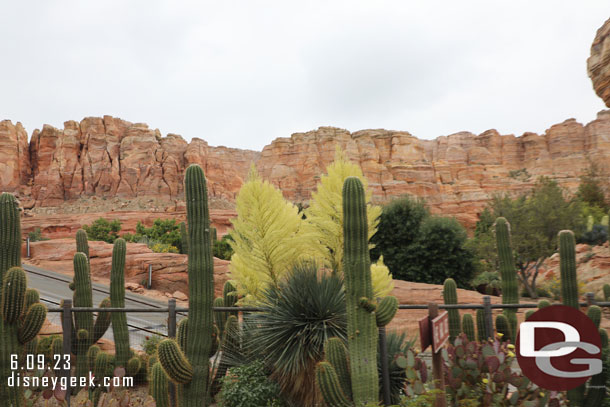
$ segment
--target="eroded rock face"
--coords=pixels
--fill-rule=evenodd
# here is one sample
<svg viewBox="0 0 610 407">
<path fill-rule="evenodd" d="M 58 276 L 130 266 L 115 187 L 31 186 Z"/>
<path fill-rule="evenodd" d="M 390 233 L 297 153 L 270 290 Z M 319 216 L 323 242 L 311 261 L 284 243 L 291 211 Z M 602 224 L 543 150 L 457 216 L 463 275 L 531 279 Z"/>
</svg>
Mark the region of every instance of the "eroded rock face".
<svg viewBox="0 0 610 407">
<path fill-rule="evenodd" d="M 550 176 L 573 192 L 590 160 L 606 164 L 610 155 L 610 109 L 599 113 L 596 120 L 584 125 L 570 119 L 550 127 L 544 134 L 526 133 L 521 136 L 503 135 L 492 129 L 477 135 L 465 131 L 431 140 L 421 140 L 404 131 L 364 130 L 352 133 L 342 129 L 327 127 L 274 140 L 260 152 L 211 146 L 196 137 L 189 143 L 173 133 L 162 138 L 160 131 L 108 116 L 66 122 L 62 131 L 47 125 L 33 133 L 28 151 L 25 129 L 8 121 L 0 122 L 0 178 L 2 191 L 17 192 L 22 202 L 39 209 L 70 203 L 79 208 L 82 200 L 123 199 L 121 207 L 90 210 L 89 206 L 81 212 L 134 210 L 123 206 L 142 198 L 166 202 L 164 207 L 151 210 L 173 212 L 184 210 L 182 180 L 185 168 L 192 163 L 200 164 L 206 173 L 211 200 L 233 201 L 246 178 L 250 165 L 255 163 L 263 177 L 279 187 L 287 198 L 295 202 L 307 202 L 320 177 L 333 159 L 337 143 L 343 148 L 351 160 L 360 165 L 372 188 L 374 201 L 381 203 L 405 193 L 425 198 L 433 212 L 455 216 L 467 226 L 474 225 L 478 214 L 494 193 L 519 193 L 529 190 L 540 175 Z"/>
<path fill-rule="evenodd" d="M 588 73 L 593 83 L 594 89 L 598 96 L 604 100 L 606 106 L 610 107 L 610 18 L 598 30 L 591 47 L 591 54 L 587 62 Z"/>
</svg>

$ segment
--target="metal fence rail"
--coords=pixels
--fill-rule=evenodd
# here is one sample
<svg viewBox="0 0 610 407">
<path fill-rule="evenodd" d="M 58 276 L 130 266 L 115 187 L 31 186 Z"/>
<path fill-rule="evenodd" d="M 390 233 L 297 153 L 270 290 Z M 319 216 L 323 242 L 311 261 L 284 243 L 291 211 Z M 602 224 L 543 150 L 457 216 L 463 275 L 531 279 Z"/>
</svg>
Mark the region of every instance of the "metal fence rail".
<svg viewBox="0 0 610 407">
<path fill-rule="evenodd" d="M 159 334 L 163 336 L 175 337 L 176 333 L 177 320 L 178 314 L 188 313 L 188 308 L 176 307 L 176 299 L 168 299 L 168 307 L 158 308 L 103 308 L 73 307 L 71 299 L 65 299 L 61 307 L 48 307 L 48 313 L 62 313 L 63 347 L 64 354 L 70 354 L 72 347 L 72 313 L 87 312 L 161 313 L 167 313 L 167 335 Z M 491 296 L 484 296 L 482 304 L 403 304 L 398 306 L 398 310 L 428 310 L 432 306 L 442 309 L 483 309 L 485 318 L 485 337 L 493 337 L 493 321 L 492 310 L 497 309 L 528 309 L 537 308 L 539 304 L 533 303 L 509 304 L 491 304 Z M 382 377 L 382 389 L 384 406 L 390 405 L 389 374 L 389 368 L 387 362 L 387 350 L 386 331 L 384 327 L 379 329 L 379 336 Z M 260 312 L 262 308 L 252 307 L 213 307 L 213 312 Z M 593 293 L 586 293 L 587 301 L 579 304 L 582 308 L 592 305 L 603 307 L 610 307 L 610 302 L 599 302 L 595 301 Z M 147 332 L 160 334 L 131 324 L 130 327 Z M 71 373 L 67 368 L 61 373 L 69 378 Z M 70 406 L 69 392 L 66 393 L 67 405 Z"/>
</svg>

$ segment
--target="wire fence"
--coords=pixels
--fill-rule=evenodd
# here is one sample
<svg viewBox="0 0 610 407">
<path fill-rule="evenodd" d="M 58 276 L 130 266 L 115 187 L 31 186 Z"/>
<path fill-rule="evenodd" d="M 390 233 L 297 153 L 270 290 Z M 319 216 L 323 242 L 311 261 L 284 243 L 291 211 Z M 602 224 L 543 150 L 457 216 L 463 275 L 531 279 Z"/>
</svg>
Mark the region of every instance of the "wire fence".
<svg viewBox="0 0 610 407">
<path fill-rule="evenodd" d="M 48 308 L 48 320 L 52 323 L 61 327 L 63 335 L 63 354 L 71 354 L 74 323 L 79 313 L 92 313 L 98 317 L 102 313 L 128 313 L 128 327 L 131 346 L 136 349 L 142 350 L 145 342 L 151 335 L 157 335 L 161 337 L 175 337 L 178 322 L 188 314 L 188 308 L 176 307 L 176 299 L 168 299 L 168 307 L 156 308 L 100 308 L 74 307 L 72 300 L 63 300 L 61 307 L 53 306 Z M 403 304 L 398 306 L 398 310 L 429 310 L 431 305 L 435 305 L 440 309 L 476 310 L 483 309 L 485 318 L 485 337 L 494 337 L 493 310 L 510 309 L 530 309 L 539 307 L 537 303 L 505 304 L 492 304 L 490 296 L 484 296 L 481 304 Z M 380 358 L 381 362 L 383 398 L 384 405 L 390 405 L 389 383 L 390 384 L 386 336 L 386 331 L 384 327 L 379 329 Z M 240 313 L 249 312 L 259 312 L 263 310 L 255 307 L 214 307 L 213 312 L 236 312 Z M 593 293 L 586 293 L 586 302 L 579 303 L 581 307 L 588 307 L 592 305 L 603 307 L 610 307 L 610 302 L 600 302 L 595 300 Z M 112 342 L 114 337 L 110 326 L 100 340 Z M 70 372 L 68 368 L 61 373 L 65 376 L 70 377 Z M 66 401 L 69 407 L 70 401 L 68 392 Z M 51 305 L 58 304 L 41 299 Z"/>
</svg>

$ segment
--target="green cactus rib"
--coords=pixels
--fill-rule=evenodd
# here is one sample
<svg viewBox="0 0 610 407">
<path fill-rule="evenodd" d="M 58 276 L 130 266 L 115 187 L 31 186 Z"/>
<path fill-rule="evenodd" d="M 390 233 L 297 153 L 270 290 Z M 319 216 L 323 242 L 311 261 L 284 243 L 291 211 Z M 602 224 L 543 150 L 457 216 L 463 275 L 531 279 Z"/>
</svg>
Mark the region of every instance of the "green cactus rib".
<svg viewBox="0 0 610 407">
<path fill-rule="evenodd" d="M 184 254 L 188 255 L 188 250 L 189 246 L 188 241 L 188 235 L 187 228 L 184 222 L 181 222 L 180 225 L 181 245 L 181 253 Z"/>
<path fill-rule="evenodd" d="M 111 312 L 99 312 L 93 326 L 93 331 L 92 344 L 96 343 L 102 337 L 109 327 L 111 323 Z M 106 298 L 99 303 L 99 308 L 111 308 L 111 302 L 110 298 Z"/>
<path fill-rule="evenodd" d="M 504 314 L 499 314 L 496 318 L 496 331 L 497 333 L 502 335 L 502 341 L 504 341 L 510 338 L 511 337 L 509 321 L 508 320 Z"/>
<path fill-rule="evenodd" d="M 34 289 L 26 289 L 25 296 L 25 302 L 24 306 L 25 310 L 27 310 L 33 305 L 40 302 L 40 297 L 38 291 Z"/>
<path fill-rule="evenodd" d="M 25 272 L 19 267 L 14 267 L 9 269 L 4 277 L 3 286 L 3 292 L 1 310 L 4 322 L 9 324 L 16 323 L 21 316 L 24 309 L 24 300 L 26 288 L 27 285 Z"/>
<path fill-rule="evenodd" d="M 496 239 L 502 285 L 502 304 L 519 304 L 518 284 L 510 238 L 510 225 L 505 218 L 500 217 L 496 219 L 495 226 Z M 506 316 L 510 325 L 510 333 L 516 333 L 517 329 L 516 309 L 506 309 L 502 311 Z M 514 342 L 516 338 L 510 337 L 511 341 Z"/>
<path fill-rule="evenodd" d="M 349 369 L 349 362 L 347 354 L 347 350 L 342 340 L 338 338 L 330 338 L 325 342 L 324 352 L 327 360 L 334 368 L 341 386 L 341 389 L 348 399 L 352 399 L 351 381 Z"/>
<path fill-rule="evenodd" d="M 387 296 L 382 298 L 378 304 L 376 310 L 376 323 L 378 327 L 383 327 L 390 323 L 394 317 L 398 309 L 398 299 L 393 296 Z"/>
<path fill-rule="evenodd" d="M 43 304 L 37 303 L 30 307 L 25 316 L 19 328 L 18 335 L 20 344 L 25 344 L 35 339 L 43 325 L 47 314 L 47 308 Z"/>
<path fill-rule="evenodd" d="M 605 301 L 609 301 L 610 297 L 610 284 L 604 284 L 603 289 L 604 299 Z"/>
<path fill-rule="evenodd" d="M 471 314 L 468 313 L 463 315 L 462 322 L 462 327 L 463 331 L 466 335 L 469 341 L 475 341 L 475 331 L 474 322 Z"/>
<path fill-rule="evenodd" d="M 110 294 L 111 306 L 114 308 L 125 308 L 125 283 L 124 274 L 126 250 L 126 243 L 124 239 L 120 238 L 114 241 L 112 257 L 112 263 L 110 280 Z M 111 316 L 114 339 L 116 351 L 115 360 L 117 366 L 127 367 L 127 363 L 130 357 L 130 343 L 126 317 L 126 313 L 122 312 L 113 312 Z"/>
<path fill-rule="evenodd" d="M 210 227 L 210 234 L 211 242 L 213 243 L 218 240 L 217 237 L 217 231 L 215 227 Z"/>
<path fill-rule="evenodd" d="M 477 335 L 478 341 L 481 342 L 487 340 L 486 333 L 485 318 L 485 314 L 483 309 L 477 309 L 476 313 Z"/>
<path fill-rule="evenodd" d="M 156 362 L 152 367 L 150 371 L 149 384 L 149 393 L 155 400 L 157 407 L 169 407 L 169 390 L 168 379 L 160 363 Z"/>
<path fill-rule="evenodd" d="M 168 377 L 173 381 L 180 384 L 188 383 L 192 381 L 194 373 L 194 369 L 178 346 L 177 342 L 171 339 L 165 339 L 159 343 L 157 352 L 159 361 Z"/>
<path fill-rule="evenodd" d="M 356 405 L 371 403 L 377 403 L 379 394 L 377 363 L 377 346 L 378 332 L 374 314 L 359 305 L 362 297 L 373 300 L 368 241 L 367 209 L 363 185 L 357 177 L 348 177 L 345 181 L 343 187 L 343 200 L 344 270 L 346 298 L 348 346 L 350 357 L 350 364 L 353 400 Z M 326 371 L 329 369 L 320 369 Z"/>
<path fill-rule="evenodd" d="M 97 380 L 102 380 L 106 375 L 111 368 L 112 356 L 104 352 L 100 351 L 96 353 L 94 365 L 93 374 Z"/>
<path fill-rule="evenodd" d="M 449 325 L 449 339 L 452 344 L 456 337 L 460 334 L 461 330 L 460 317 L 458 309 L 448 309 Z M 444 281 L 443 293 L 444 303 L 447 304 L 457 304 L 457 288 L 456 284 L 454 280 L 449 278 Z"/>
<path fill-rule="evenodd" d="M 76 252 L 78 252 L 83 253 L 86 257 L 89 262 L 90 257 L 89 252 L 88 238 L 87 233 L 83 229 L 79 229 L 76 233 Z"/>
<path fill-rule="evenodd" d="M 559 232 L 560 275 L 561 281 L 561 295 L 563 304 L 578 309 L 579 307 L 579 302 L 578 287 L 576 273 L 575 248 L 575 241 L 573 232 L 568 230 L 564 230 Z"/>
<path fill-rule="evenodd" d="M 189 328 L 187 333 L 186 356 L 192 367 L 193 371 L 192 380 L 182 385 L 180 402 L 182 407 L 200 407 L 202 402 L 206 405 L 209 392 L 209 354 L 212 347 L 214 286 L 213 281 L 213 262 L 206 180 L 202 169 L 196 165 L 192 165 L 187 168 L 185 176 L 185 194 L 189 240 L 188 272 L 189 290 Z"/>
<path fill-rule="evenodd" d="M 316 384 L 328 407 L 351 407 L 353 404 L 349 402 L 346 396 L 341 389 L 341 386 L 336 371 L 330 363 L 322 361 L 318 363 L 315 370 L 316 377 L 315 378 Z"/>
</svg>

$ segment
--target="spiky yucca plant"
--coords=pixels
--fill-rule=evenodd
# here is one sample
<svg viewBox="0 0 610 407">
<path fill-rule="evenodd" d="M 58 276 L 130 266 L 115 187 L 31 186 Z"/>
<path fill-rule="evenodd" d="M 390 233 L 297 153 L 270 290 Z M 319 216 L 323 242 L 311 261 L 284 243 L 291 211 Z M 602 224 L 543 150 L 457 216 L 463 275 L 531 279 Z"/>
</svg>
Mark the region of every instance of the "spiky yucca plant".
<svg viewBox="0 0 610 407">
<path fill-rule="evenodd" d="M 273 368 L 273 377 L 279 384 L 285 396 L 302 406 L 315 406 L 321 401 L 315 387 L 314 374 L 315 363 L 323 359 L 324 345 L 327 338 L 336 337 L 346 340 L 347 323 L 345 305 L 345 294 L 341 278 L 336 275 L 318 273 L 318 267 L 313 263 L 300 263 L 294 267 L 287 277 L 276 286 L 271 286 L 264 292 L 263 299 L 259 306 L 263 311 L 248 315 L 248 323 L 256 328 L 254 336 L 250 342 L 254 354 L 265 355 L 265 361 Z"/>
</svg>

